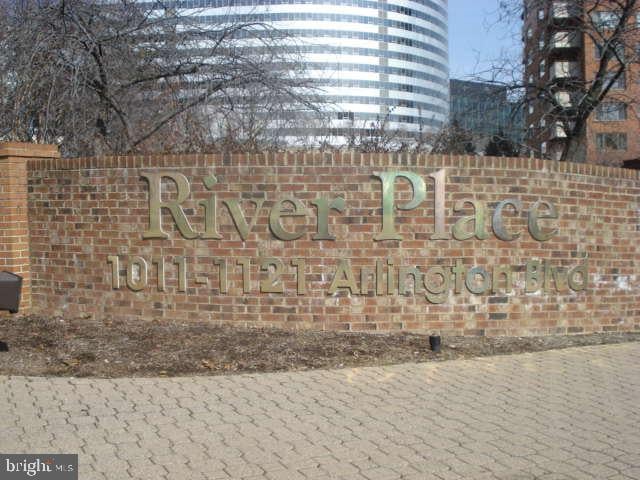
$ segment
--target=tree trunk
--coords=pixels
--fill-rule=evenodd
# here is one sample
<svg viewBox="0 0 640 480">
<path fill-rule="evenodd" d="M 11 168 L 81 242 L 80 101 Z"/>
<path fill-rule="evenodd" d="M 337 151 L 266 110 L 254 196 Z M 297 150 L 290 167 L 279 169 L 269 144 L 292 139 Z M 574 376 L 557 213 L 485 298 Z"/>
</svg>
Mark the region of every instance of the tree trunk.
<svg viewBox="0 0 640 480">
<path fill-rule="evenodd" d="M 560 161 L 564 161 L 580 163 L 585 163 L 586 161 L 587 146 L 586 129 L 586 124 L 583 123 L 582 125 L 578 130 L 574 130 L 571 135 L 567 138 L 560 160 Z"/>
</svg>

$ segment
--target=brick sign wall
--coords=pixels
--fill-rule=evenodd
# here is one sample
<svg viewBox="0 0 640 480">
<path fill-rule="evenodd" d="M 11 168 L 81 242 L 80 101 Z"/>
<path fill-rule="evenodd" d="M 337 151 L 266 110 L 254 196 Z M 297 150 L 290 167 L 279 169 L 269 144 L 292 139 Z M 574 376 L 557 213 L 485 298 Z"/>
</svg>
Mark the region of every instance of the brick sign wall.
<svg viewBox="0 0 640 480">
<path fill-rule="evenodd" d="M 21 305 L 28 310 L 31 306 L 31 280 L 28 209 L 28 161 L 40 158 L 53 159 L 59 156 L 57 148 L 49 146 L 14 143 L 0 143 L 0 271 L 7 271 L 20 275 L 23 279 Z M 6 314 L 0 310 L 0 315 Z"/>
<path fill-rule="evenodd" d="M 28 159 L 28 202 L 34 310 L 74 316 L 110 317 L 142 322 L 160 317 L 182 321 L 198 320 L 300 328 L 369 330 L 412 329 L 471 335 L 515 335 L 640 329 L 640 240 L 638 204 L 640 185 L 636 171 L 523 159 L 306 153 L 267 155 L 203 155 L 73 159 Z"/>
</svg>

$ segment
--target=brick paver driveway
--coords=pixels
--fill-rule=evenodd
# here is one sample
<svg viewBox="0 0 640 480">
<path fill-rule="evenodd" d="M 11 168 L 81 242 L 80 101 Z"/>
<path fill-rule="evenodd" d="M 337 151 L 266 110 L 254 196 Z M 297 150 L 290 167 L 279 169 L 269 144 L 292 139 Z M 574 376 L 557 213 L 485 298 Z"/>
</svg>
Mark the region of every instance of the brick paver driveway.
<svg viewBox="0 0 640 480">
<path fill-rule="evenodd" d="M 440 363 L 412 364 L 386 367 L 276 374 L 160 379 L 78 379 L 0 378 L 1 451 L 6 453 L 53 452 L 80 453 L 80 479 L 280 479 L 291 480 L 311 478 L 360 480 L 405 479 L 640 479 L 640 344 L 634 343 Z"/>
</svg>

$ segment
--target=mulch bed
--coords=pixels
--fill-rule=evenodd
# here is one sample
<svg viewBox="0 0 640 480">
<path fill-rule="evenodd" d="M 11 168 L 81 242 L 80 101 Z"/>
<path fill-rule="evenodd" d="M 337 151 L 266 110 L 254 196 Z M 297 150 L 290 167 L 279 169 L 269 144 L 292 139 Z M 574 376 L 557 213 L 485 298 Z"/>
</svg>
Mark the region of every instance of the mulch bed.
<svg viewBox="0 0 640 480">
<path fill-rule="evenodd" d="M 0 375 L 112 377 L 202 375 L 300 370 L 385 365 L 397 363 L 434 361 L 545 350 L 578 346 L 640 341 L 640 332 L 537 337 L 444 337 L 441 353 L 430 352 L 428 336 L 408 333 L 355 333 L 253 329 L 197 323 L 186 324 L 163 321 L 129 323 L 117 321 L 99 322 L 82 319 L 49 318 L 37 316 L 0 317 L 0 340 L 8 344 L 8 351 L 0 353 Z"/>
</svg>

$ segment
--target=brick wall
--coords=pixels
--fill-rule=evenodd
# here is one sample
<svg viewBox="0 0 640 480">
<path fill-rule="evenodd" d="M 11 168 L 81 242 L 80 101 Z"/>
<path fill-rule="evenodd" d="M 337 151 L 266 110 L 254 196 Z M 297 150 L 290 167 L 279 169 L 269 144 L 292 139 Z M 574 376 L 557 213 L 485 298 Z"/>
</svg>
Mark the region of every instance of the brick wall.
<svg viewBox="0 0 640 480">
<path fill-rule="evenodd" d="M 24 144 L 18 143 L 2 143 L 0 147 L 0 271 L 9 271 L 23 277 L 23 282 L 21 304 L 21 311 L 28 311 L 31 305 L 31 282 L 28 221 L 28 201 L 27 188 L 28 184 L 27 163 L 30 159 L 59 157 L 56 147 Z"/>
<path fill-rule="evenodd" d="M 298 328 L 369 330 L 408 329 L 472 335 L 526 335 L 639 329 L 640 325 L 640 225 L 638 217 L 638 172 L 588 165 L 564 164 L 528 159 L 342 154 L 315 153 L 264 155 L 200 155 L 41 160 L 29 161 L 29 219 L 34 308 L 47 313 L 144 321 L 159 317 L 181 321 L 205 321 Z M 191 192 L 181 206 L 189 223 L 183 230 L 192 240 L 181 235 L 168 209 L 162 208 L 161 223 L 169 238 L 142 238 L 149 229 L 149 174 L 161 172 L 182 173 L 191 183 Z M 474 212 L 468 203 L 462 211 L 454 212 L 455 203 L 467 198 L 486 205 L 486 224 L 479 236 L 485 239 L 434 239 L 434 183 L 428 176 L 445 168 L 444 230 L 450 238 L 452 226 Z M 374 172 L 413 171 L 425 181 L 427 198 L 411 210 L 400 210 L 415 196 L 405 178 L 395 180 L 395 230 L 404 240 L 374 240 L 382 225 L 382 183 Z M 283 216 L 274 223 L 300 238 L 286 241 L 275 238 L 270 223 L 274 204 L 287 196 L 299 200 L 304 216 Z M 557 231 L 548 241 L 537 241 L 528 230 L 529 213 L 538 199 L 554 204 L 559 218 L 536 220 L 543 232 Z M 344 211 L 329 209 L 327 232 L 337 240 L 316 240 L 318 209 L 311 203 L 318 198 L 332 199 L 344 198 Z M 475 266 L 494 273 L 502 266 L 513 271 L 511 289 L 499 274 L 482 287 L 483 275 L 472 276 L 470 286 L 454 277 L 456 265 L 466 273 Z M 254 212 L 253 201 L 264 201 L 255 223 L 243 241 L 224 201 L 235 202 L 249 224 Z M 505 241 L 492 232 L 492 214 L 506 198 L 523 202 L 518 213 L 507 203 L 500 218 L 505 231 L 521 234 L 517 239 Z M 546 283 L 538 275 L 539 289 L 527 292 L 527 265 L 548 273 Z M 400 292 L 400 268 L 418 267 L 425 276 L 415 285 L 408 274 Z M 203 210 L 215 193 L 217 225 L 206 226 Z M 174 179 L 164 178 L 162 201 L 175 199 L 178 187 Z M 265 258 L 280 259 L 282 271 L 278 282 L 270 282 L 276 265 L 262 267 Z M 588 268 L 588 284 L 581 290 L 579 268 Z M 568 287 L 566 276 L 571 269 L 574 289 Z M 284 201 L 281 214 L 295 207 Z"/>
</svg>

